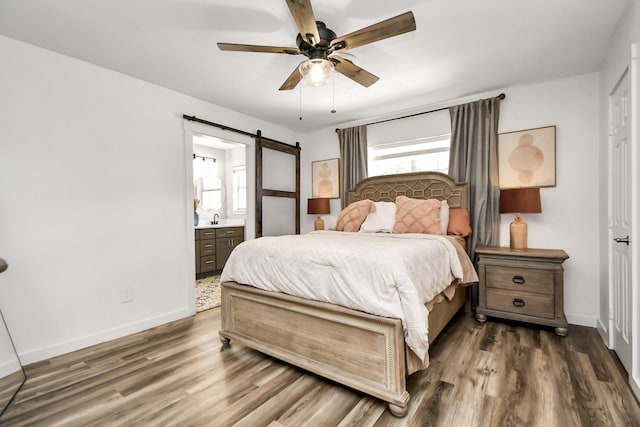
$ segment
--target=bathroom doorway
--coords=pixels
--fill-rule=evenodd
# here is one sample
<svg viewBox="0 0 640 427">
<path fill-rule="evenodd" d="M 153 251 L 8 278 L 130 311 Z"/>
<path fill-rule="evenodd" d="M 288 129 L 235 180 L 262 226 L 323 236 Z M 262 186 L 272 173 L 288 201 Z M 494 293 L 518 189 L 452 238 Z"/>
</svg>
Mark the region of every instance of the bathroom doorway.
<svg viewBox="0 0 640 427">
<path fill-rule="evenodd" d="M 219 277 L 226 259 L 235 246 L 245 239 L 253 238 L 255 233 L 255 142 L 252 138 L 193 122 L 185 122 L 185 179 L 186 235 L 188 248 L 194 248 L 187 255 L 188 263 L 194 267 L 188 271 L 187 284 L 187 304 L 196 312 L 219 305 Z M 220 236 L 216 240 L 216 231 Z"/>
<path fill-rule="evenodd" d="M 241 144 L 202 134 L 193 134 L 194 224 L 195 229 L 196 275 L 196 288 L 195 311 L 199 312 L 220 306 L 220 273 L 231 251 L 231 243 L 237 245 L 243 240 L 246 217 L 247 196 L 246 185 L 246 146 Z M 234 238 L 228 238 L 227 233 L 242 234 Z"/>
</svg>

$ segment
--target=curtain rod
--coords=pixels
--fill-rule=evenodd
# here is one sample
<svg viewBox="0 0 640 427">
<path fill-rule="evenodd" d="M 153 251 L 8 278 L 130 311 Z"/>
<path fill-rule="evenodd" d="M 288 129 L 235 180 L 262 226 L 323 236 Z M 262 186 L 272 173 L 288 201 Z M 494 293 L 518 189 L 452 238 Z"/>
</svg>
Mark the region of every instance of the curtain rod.
<svg viewBox="0 0 640 427">
<path fill-rule="evenodd" d="M 229 131 L 237 133 L 255 138 L 259 138 L 270 141 L 274 143 L 283 145 L 289 147 L 297 148 L 298 150 L 302 150 L 299 142 L 296 142 L 296 146 L 269 138 L 263 137 L 260 131 L 256 134 L 245 131 L 216 123 L 199 118 L 195 116 L 190 116 L 183 114 L 183 119 L 219 128 L 223 130 Z"/>
<path fill-rule="evenodd" d="M 409 118 L 421 115 L 426 114 L 432 113 L 449 109 L 454 106 L 444 107 L 432 110 L 421 112 L 403 116 L 387 119 L 377 121 L 369 123 L 364 124 L 364 126 L 368 126 L 401 119 Z M 497 97 L 501 100 L 506 99 L 506 94 L 502 93 Z M 341 129 L 337 128 L 336 127 L 335 132 L 337 132 Z"/>
</svg>

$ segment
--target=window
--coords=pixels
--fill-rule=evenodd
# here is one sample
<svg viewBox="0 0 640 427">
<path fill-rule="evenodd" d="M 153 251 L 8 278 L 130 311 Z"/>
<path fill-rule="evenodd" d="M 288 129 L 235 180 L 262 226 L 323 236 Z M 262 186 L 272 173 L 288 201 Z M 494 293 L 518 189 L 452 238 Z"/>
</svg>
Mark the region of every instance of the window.
<svg viewBox="0 0 640 427">
<path fill-rule="evenodd" d="M 233 168 L 233 211 L 245 211 L 246 209 L 246 166 L 238 166 Z"/>
<path fill-rule="evenodd" d="M 438 171 L 446 174 L 448 172 L 450 139 L 450 134 L 421 138 L 412 140 L 391 142 L 377 145 L 373 147 L 368 147 L 368 175 L 372 176 L 423 171 Z"/>
<path fill-rule="evenodd" d="M 451 124 L 449 110 L 437 110 L 429 113 L 406 117 L 400 120 L 393 120 L 381 122 L 367 127 L 368 161 L 368 175 L 371 176 L 422 171 L 437 171 L 448 174 L 449 153 L 451 133 Z"/>
</svg>

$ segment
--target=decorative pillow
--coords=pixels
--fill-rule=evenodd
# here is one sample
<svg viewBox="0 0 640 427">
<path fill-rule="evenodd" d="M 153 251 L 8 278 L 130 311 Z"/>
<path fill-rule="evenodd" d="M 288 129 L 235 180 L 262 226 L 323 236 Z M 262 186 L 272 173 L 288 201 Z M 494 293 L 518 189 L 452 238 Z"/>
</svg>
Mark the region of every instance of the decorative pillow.
<svg viewBox="0 0 640 427">
<path fill-rule="evenodd" d="M 396 204 L 393 202 L 374 202 L 375 210 L 369 213 L 366 218 L 360 229 L 360 232 L 378 232 L 391 233 L 395 224 L 396 210 Z"/>
<path fill-rule="evenodd" d="M 447 234 L 449 219 L 449 206 L 447 201 L 446 200 L 442 200 L 441 204 L 440 215 L 440 225 L 442 234 L 445 235 Z"/>
<path fill-rule="evenodd" d="M 336 226 L 336 231 L 357 232 L 365 220 L 369 212 L 375 211 L 375 206 L 374 202 L 368 199 L 367 199 L 352 203 L 343 209 L 337 221 Z"/>
<path fill-rule="evenodd" d="M 398 196 L 396 199 L 397 210 L 396 211 L 396 219 L 393 230 L 394 233 L 413 233 L 442 234 L 440 222 L 440 217 L 441 201 L 434 199 L 423 200 L 410 198 L 405 196 Z"/>
<path fill-rule="evenodd" d="M 468 210 L 464 208 L 449 208 L 449 222 L 447 232 L 447 234 L 452 235 L 456 235 L 460 236 L 465 237 L 471 234 L 470 218 Z"/>
</svg>

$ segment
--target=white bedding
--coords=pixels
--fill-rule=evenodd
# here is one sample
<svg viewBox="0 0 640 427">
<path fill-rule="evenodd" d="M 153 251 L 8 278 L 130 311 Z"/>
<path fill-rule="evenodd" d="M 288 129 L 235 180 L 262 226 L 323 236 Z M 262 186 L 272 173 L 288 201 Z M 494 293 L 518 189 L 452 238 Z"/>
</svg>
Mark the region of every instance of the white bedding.
<svg viewBox="0 0 640 427">
<path fill-rule="evenodd" d="M 276 291 L 309 299 L 337 304 L 377 315 L 401 319 L 406 343 L 420 359 L 426 361 L 428 346 L 428 312 L 424 305 L 450 285 L 454 279 L 463 279 L 463 269 L 455 246 L 443 236 L 424 234 L 379 234 L 318 231 L 302 235 L 267 237 L 246 241 L 234 249 L 222 272 L 221 281 L 233 281 L 269 291 Z"/>
</svg>

